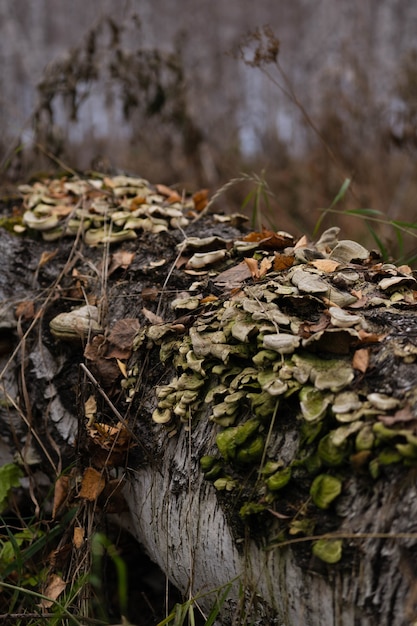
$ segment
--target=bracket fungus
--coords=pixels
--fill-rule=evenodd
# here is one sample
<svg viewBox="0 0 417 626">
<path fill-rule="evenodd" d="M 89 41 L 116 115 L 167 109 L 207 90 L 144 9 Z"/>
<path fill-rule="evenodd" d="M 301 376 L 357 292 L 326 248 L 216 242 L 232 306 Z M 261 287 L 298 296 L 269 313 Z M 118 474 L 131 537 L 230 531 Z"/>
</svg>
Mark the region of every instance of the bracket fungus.
<svg viewBox="0 0 417 626">
<path fill-rule="evenodd" d="M 246 519 L 263 512 L 299 485 L 312 496 L 305 510 L 334 511 L 343 494 L 345 479 L 357 468 L 372 479 L 391 463 L 417 466 L 417 440 L 402 413 L 413 400 L 414 390 L 377 392 L 367 376 L 371 346 L 378 346 L 380 339 L 372 324 L 373 312 L 386 308 L 415 306 L 415 277 L 406 269 L 379 262 L 365 247 L 351 240 L 339 240 L 339 228 L 333 227 L 324 232 L 316 243 L 303 239 L 297 242 L 286 233 L 264 231 L 236 238 L 209 233 L 203 237 L 186 236 L 174 251 L 182 257 L 176 271 L 202 279 L 178 290 L 169 303 L 167 319 L 141 327 L 135 340 L 132 362 L 123 387 L 127 402 L 133 402 L 142 351 L 154 350 L 169 376 L 149 400 L 155 427 L 173 433 L 197 419 L 208 419 L 213 428 L 213 454 L 205 454 L 200 461 L 204 475 L 216 489 L 240 499 L 238 509 Z M 24 207 L 21 226 L 49 241 L 65 236 L 81 236 L 87 245 L 109 244 L 136 238 L 139 230 L 156 234 L 186 228 L 197 209 L 194 200 L 135 177 L 119 176 L 84 180 L 75 177 L 54 182 L 20 186 Z M 96 308 L 89 305 L 51 319 L 50 330 L 58 339 L 78 340 L 103 331 Z M 314 543 L 313 553 L 332 564 L 341 558 L 342 542 L 322 540 Z M 314 522 L 302 513 L 288 524 L 289 532 L 314 531 Z M 213 216 L 212 223 L 242 222 L 241 216 Z M 401 345 L 397 347 L 398 358 L 415 359 L 415 353 Z M 367 352 L 366 365 L 352 358 L 360 349 Z"/>
</svg>

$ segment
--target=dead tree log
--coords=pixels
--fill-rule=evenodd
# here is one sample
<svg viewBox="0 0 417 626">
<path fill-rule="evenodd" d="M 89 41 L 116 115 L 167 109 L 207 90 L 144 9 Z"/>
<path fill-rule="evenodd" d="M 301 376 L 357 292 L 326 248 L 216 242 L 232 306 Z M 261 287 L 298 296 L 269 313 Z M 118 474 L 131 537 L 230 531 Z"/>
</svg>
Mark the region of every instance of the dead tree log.
<svg viewBox="0 0 417 626">
<path fill-rule="evenodd" d="M 113 485 L 123 477 L 126 511 L 116 512 L 120 502 L 108 493 L 99 505 L 130 531 L 183 594 L 195 598 L 206 613 L 225 589 L 229 591 L 221 622 L 332 625 L 401 625 L 413 623 L 417 615 L 416 579 L 417 515 L 415 471 L 417 462 L 416 403 L 416 283 L 410 268 L 386 264 L 354 242 L 340 241 L 332 228 L 314 245 L 302 240 L 296 244 L 287 233 L 262 233 L 243 242 L 238 226 L 210 215 L 181 228 L 167 228 L 160 234 L 138 231 L 132 240 L 110 246 L 110 238 L 92 242 L 86 236 L 47 242 L 0 231 L 1 373 L 3 400 L 1 410 L 1 463 L 12 461 L 19 440 L 24 467 L 33 463 L 32 475 L 55 481 L 76 451 L 80 475 L 91 466 Z"/>
</svg>

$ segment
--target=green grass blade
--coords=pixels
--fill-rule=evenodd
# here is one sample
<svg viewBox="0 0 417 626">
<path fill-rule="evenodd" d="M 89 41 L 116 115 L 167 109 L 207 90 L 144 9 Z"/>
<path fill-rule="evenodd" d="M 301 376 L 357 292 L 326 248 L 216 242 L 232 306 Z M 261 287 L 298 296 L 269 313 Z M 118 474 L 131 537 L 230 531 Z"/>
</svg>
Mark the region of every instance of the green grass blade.
<svg viewBox="0 0 417 626">
<path fill-rule="evenodd" d="M 226 600 L 229 595 L 232 585 L 232 583 L 228 583 L 225 588 L 222 594 L 218 600 L 217 599 L 214 605 L 209 614 L 205 623 L 205 626 L 213 626 L 213 625 L 217 618 Z"/>
<path fill-rule="evenodd" d="M 351 183 L 351 179 L 347 178 L 346 178 L 334 199 L 329 208 L 332 208 L 342 200 L 346 193 Z"/>
<path fill-rule="evenodd" d="M 384 215 L 382 212 L 376 209 L 366 208 L 362 208 L 358 209 L 347 209 L 342 213 L 344 214 L 357 216 L 362 217 L 377 216 L 379 217 Z"/>
<path fill-rule="evenodd" d="M 373 227 L 367 222 L 366 221 L 366 225 L 371 235 L 376 243 L 379 250 L 384 260 L 386 261 L 388 260 L 390 255 L 388 250 L 378 235 Z"/>
</svg>

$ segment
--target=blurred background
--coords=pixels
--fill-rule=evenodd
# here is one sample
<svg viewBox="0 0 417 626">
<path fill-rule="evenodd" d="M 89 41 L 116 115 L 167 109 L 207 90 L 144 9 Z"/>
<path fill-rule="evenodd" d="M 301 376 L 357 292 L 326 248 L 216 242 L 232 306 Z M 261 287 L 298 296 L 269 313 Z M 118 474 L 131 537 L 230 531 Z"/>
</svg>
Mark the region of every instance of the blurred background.
<svg viewBox="0 0 417 626">
<path fill-rule="evenodd" d="M 412 226 L 417 219 L 417 4 L 411 0 L 317 0 L 313 3 L 306 0 L 124 0 L 72 0 L 71 4 L 52 0 L 0 0 L 0 174 L 3 182 L 26 180 L 29 176 L 70 168 L 80 171 L 128 172 L 190 192 L 206 186 L 212 194 L 227 184 L 217 203 L 217 209 L 254 211 L 266 227 L 288 230 L 294 234 L 312 233 L 323 208 L 330 205 L 347 177 L 352 181 L 342 201 L 335 205 L 338 215 L 328 214 L 321 227 L 339 223 L 344 233 L 372 246 L 377 233 L 397 260 L 411 258 L 417 245 Z M 381 223 L 346 213 L 371 208 Z M 391 221 L 408 222 L 405 230 Z"/>
</svg>

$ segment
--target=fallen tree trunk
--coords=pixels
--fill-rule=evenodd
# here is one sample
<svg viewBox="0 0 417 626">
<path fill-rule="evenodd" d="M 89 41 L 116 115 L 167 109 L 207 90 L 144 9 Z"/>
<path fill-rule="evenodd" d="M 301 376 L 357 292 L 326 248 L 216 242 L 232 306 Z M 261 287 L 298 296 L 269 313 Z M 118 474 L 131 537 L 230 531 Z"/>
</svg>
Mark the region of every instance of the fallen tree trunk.
<svg viewBox="0 0 417 626">
<path fill-rule="evenodd" d="M 237 227 L 208 215 L 182 229 L 171 228 L 161 234 L 142 232 L 109 251 L 109 239 L 92 248 L 84 239 L 45 242 L 0 231 L 2 326 L 2 463 L 12 461 L 17 439 L 25 442 L 21 452 L 26 470 L 34 457 L 32 475 L 48 473 L 54 482 L 78 448 L 78 471 L 85 488 L 85 468 L 95 468 L 108 485 L 118 483 L 122 466 L 127 510 L 117 515 L 184 596 L 195 597 L 206 614 L 227 589 L 222 622 L 330 625 L 403 625 L 416 620 L 415 553 L 417 543 L 415 469 L 417 461 L 416 407 L 415 281 L 410 269 L 386 265 L 353 242 L 338 242 L 336 229 L 329 229 L 317 244 L 295 243 L 287 233 L 264 233 L 244 243 Z M 100 506 L 113 515 L 119 503 L 107 492 Z M 87 503 L 101 498 L 77 490 Z"/>
</svg>

